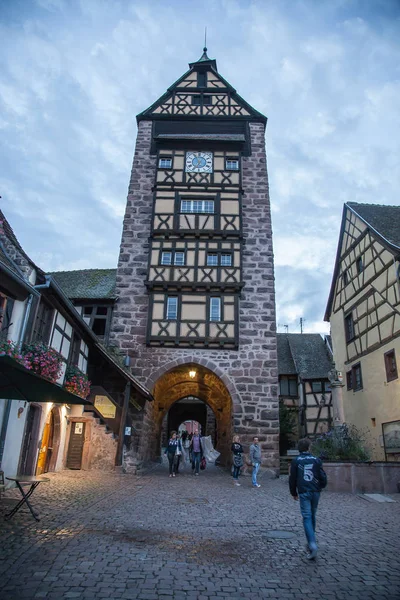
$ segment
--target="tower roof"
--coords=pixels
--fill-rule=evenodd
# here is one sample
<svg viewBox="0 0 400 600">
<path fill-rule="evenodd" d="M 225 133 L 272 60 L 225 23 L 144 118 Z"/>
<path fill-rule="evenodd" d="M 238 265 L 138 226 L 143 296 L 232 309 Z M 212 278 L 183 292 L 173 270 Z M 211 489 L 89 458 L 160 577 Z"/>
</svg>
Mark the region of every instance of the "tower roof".
<svg viewBox="0 0 400 600">
<path fill-rule="evenodd" d="M 236 119 L 260 121 L 266 124 L 267 118 L 248 103 L 237 93 L 235 88 L 218 73 L 216 60 L 208 57 L 206 45 L 204 46 L 202 55 L 198 60 L 189 64 L 189 69 L 174 83 L 148 108 L 137 115 L 137 122 L 146 119 L 156 120 L 169 119 L 188 119 L 192 120 L 203 119 L 208 117 L 226 119 Z M 209 98 L 214 98 L 219 107 L 209 105 L 202 111 L 192 97 L 197 95 L 197 97 L 205 95 Z M 226 98 L 226 106 L 227 110 L 224 109 L 224 98 Z M 174 102 L 178 96 L 178 103 Z"/>
</svg>

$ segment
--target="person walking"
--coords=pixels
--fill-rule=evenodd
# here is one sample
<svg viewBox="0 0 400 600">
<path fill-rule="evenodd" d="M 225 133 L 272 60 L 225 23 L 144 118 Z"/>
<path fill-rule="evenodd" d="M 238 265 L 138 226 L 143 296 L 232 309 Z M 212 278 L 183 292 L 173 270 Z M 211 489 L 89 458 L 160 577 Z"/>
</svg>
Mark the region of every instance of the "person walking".
<svg viewBox="0 0 400 600">
<path fill-rule="evenodd" d="M 166 448 L 165 453 L 167 456 L 169 464 L 169 477 L 176 477 L 176 463 L 177 451 L 181 446 L 180 440 L 177 439 L 177 435 L 175 431 L 172 431 L 168 444 Z"/>
<path fill-rule="evenodd" d="M 199 474 L 200 462 L 202 455 L 201 437 L 197 429 L 195 431 L 191 440 L 191 451 L 192 467 L 192 471 L 197 477 Z"/>
<path fill-rule="evenodd" d="M 181 459 L 185 458 L 183 456 L 183 447 L 180 435 L 178 431 L 177 436 L 178 444 L 175 455 L 175 470 L 176 474 L 179 474 L 179 468 L 181 460 Z"/>
<path fill-rule="evenodd" d="M 243 465 L 243 455 L 244 451 L 242 446 L 240 443 L 240 439 L 238 435 L 233 437 L 233 442 L 231 448 L 233 455 L 233 475 L 234 485 L 239 486 L 241 485 L 238 480 L 240 472 L 240 470 Z"/>
<path fill-rule="evenodd" d="M 259 440 L 257 436 L 253 437 L 253 442 L 250 446 L 250 461 L 253 467 L 252 476 L 252 483 L 253 487 L 259 488 L 261 487 L 257 480 L 257 476 L 261 463 L 261 449 L 259 445 Z"/>
<path fill-rule="evenodd" d="M 311 560 L 315 559 L 317 555 L 318 549 L 316 541 L 316 517 L 317 509 L 320 497 L 320 492 L 327 484 L 327 478 L 323 469 L 322 460 L 314 456 L 309 451 L 311 443 L 309 439 L 301 439 L 298 443 L 298 449 L 300 454 L 292 460 L 289 479 L 289 487 L 291 495 L 296 501 L 300 500 L 300 508 L 309 552 L 307 558 Z"/>
</svg>

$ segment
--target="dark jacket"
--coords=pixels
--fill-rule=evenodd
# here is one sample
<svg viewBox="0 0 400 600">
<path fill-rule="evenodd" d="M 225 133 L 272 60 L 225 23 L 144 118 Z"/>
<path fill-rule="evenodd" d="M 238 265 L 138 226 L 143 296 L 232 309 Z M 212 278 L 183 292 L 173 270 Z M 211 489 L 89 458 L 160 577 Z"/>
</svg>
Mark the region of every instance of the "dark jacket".
<svg viewBox="0 0 400 600">
<path fill-rule="evenodd" d="M 231 449 L 234 455 L 239 455 L 244 453 L 244 451 L 242 446 L 240 443 L 234 442 L 231 447 Z"/>
<path fill-rule="evenodd" d="M 181 441 L 177 439 L 173 440 L 172 438 L 168 440 L 168 444 L 165 451 L 165 454 L 175 454 L 178 448 L 182 454 L 182 448 Z"/>
<path fill-rule="evenodd" d="M 289 480 L 289 486 L 291 495 L 296 496 L 299 494 L 312 491 L 313 492 L 318 492 L 327 485 L 327 478 L 322 465 L 322 461 L 308 452 L 302 452 L 300 455 L 293 459 L 291 464 Z"/>
</svg>

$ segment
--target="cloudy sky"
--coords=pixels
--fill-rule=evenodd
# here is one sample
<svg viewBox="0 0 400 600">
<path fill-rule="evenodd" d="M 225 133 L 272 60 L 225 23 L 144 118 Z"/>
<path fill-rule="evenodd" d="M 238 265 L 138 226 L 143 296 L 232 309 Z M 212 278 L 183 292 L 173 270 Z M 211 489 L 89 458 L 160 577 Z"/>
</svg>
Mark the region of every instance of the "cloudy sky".
<svg viewBox="0 0 400 600">
<path fill-rule="evenodd" d="M 343 203 L 349 201 L 388 204 L 400 204 L 400 0 L 202 0 L 0 0 L 0 204 L 27 253 L 46 271 L 116 266 L 124 211 L 136 133 L 135 115 L 152 104 L 202 53 L 204 26 L 208 28 L 209 56 L 217 59 L 219 71 L 251 105 L 268 116 L 267 148 L 273 223 L 279 332 L 287 323 L 290 332 L 299 332 L 299 317 L 305 318 L 305 332 L 328 331 L 322 320 L 330 286 Z"/>
</svg>

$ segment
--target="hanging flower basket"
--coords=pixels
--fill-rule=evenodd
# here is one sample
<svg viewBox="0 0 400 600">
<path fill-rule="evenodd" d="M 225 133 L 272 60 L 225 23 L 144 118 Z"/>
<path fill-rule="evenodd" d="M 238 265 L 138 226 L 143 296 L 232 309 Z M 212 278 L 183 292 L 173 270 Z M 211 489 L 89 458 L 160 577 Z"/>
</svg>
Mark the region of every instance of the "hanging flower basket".
<svg viewBox="0 0 400 600">
<path fill-rule="evenodd" d="M 0 341 L 0 356 L 7 356 L 13 359 L 24 366 L 26 368 L 30 370 L 31 368 L 30 364 L 25 358 L 21 352 L 17 344 L 10 340 Z"/>
<path fill-rule="evenodd" d="M 36 344 L 24 345 L 22 349 L 22 354 L 26 364 L 25 365 L 26 367 L 42 377 L 47 379 L 54 383 L 58 380 L 62 373 L 63 358 L 61 354 L 52 348 L 42 343 L 34 343 Z"/>
<path fill-rule="evenodd" d="M 85 399 L 90 393 L 90 386 L 91 384 L 87 376 L 81 371 L 77 367 L 69 366 L 66 372 L 64 384 L 64 388 L 68 391 L 80 397 Z"/>
</svg>

